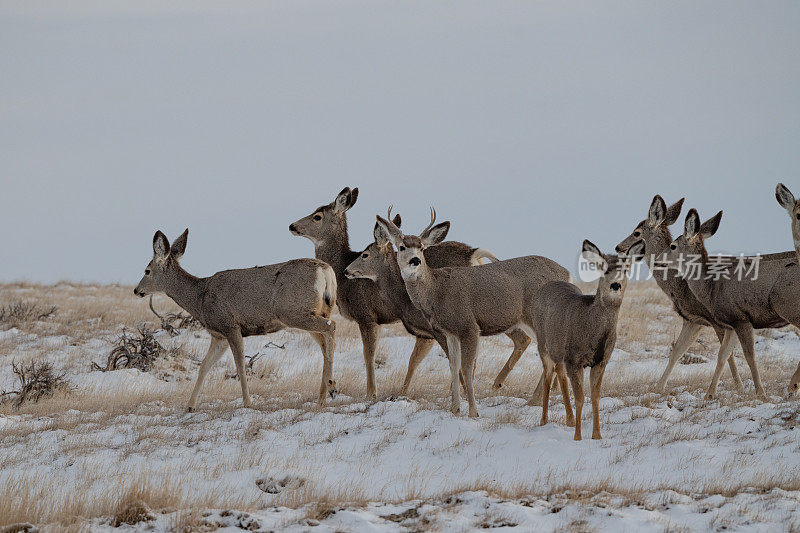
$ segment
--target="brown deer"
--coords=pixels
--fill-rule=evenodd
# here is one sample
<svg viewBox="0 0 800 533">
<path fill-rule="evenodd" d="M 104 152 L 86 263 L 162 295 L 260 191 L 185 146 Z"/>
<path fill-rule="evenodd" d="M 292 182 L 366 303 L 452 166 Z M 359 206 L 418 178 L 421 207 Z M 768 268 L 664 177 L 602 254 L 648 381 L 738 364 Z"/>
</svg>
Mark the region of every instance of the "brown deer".
<svg viewBox="0 0 800 533">
<path fill-rule="evenodd" d="M 358 197 L 358 188 L 345 187 L 330 204 L 320 206 L 310 214 L 289 225 L 289 229 L 292 234 L 308 238 L 315 245 L 315 257 L 333 266 L 338 285 L 337 304 L 342 315 L 358 324 L 361 336 L 366 370 L 367 396 L 374 399 L 377 395 L 374 372 L 374 361 L 381 325 L 397 322 L 401 317 L 401 301 L 394 300 L 392 295 L 382 292 L 374 281 L 360 278 L 348 279 L 345 275 L 345 268 L 362 254 L 350 249 L 346 212 L 354 206 Z M 479 263 L 483 259 L 496 259 L 492 254 L 485 250 L 457 242 L 449 242 L 428 250 L 429 261 L 438 266 L 466 266 Z M 410 359 L 418 363 L 430 349 L 430 341 L 419 336 Z"/>
<path fill-rule="evenodd" d="M 799 263 L 800 261 L 800 202 L 798 202 L 788 188 L 784 184 L 780 183 L 776 186 L 776 198 L 779 204 L 786 209 L 790 217 L 794 246 Z M 795 395 L 800 387 L 800 362 L 790 381 L 789 388 L 789 395 Z"/>
<path fill-rule="evenodd" d="M 416 369 L 430 351 L 435 339 L 441 346 L 446 347 L 446 339 L 436 332 L 420 309 L 415 306 L 408 295 L 397 261 L 396 253 L 387 235 L 377 222 L 373 231 L 374 241 L 345 270 L 346 278 L 366 278 L 375 281 L 382 294 L 397 305 L 400 319 L 408 332 L 417 338 L 409 363 L 407 373 L 400 394 L 406 394 Z M 531 340 L 522 330 L 516 329 L 506 333 L 514 344 L 513 352 L 495 380 L 494 387 L 500 389 L 505 378 L 521 357 Z M 433 255 L 461 243 L 444 242 L 423 250 L 428 264 L 443 263 L 434 259 Z M 537 402 L 541 395 L 541 378 L 533 397 Z M 400 227 L 400 218 L 398 214 L 393 220 L 395 226 Z M 391 207 L 386 220 L 391 220 Z M 562 394 L 568 394 L 569 390 L 563 390 Z"/>
<path fill-rule="evenodd" d="M 460 398 L 458 380 L 462 369 L 470 417 L 478 417 L 473 388 L 473 374 L 479 337 L 500 334 L 519 328 L 532 337 L 532 325 L 527 311 L 529 303 L 540 287 L 551 281 L 570 279 L 568 271 L 550 259 L 538 256 L 527 256 L 470 267 L 454 267 L 434 268 L 428 264 L 424 250 L 442 241 L 449 230 L 449 221 L 435 225 L 435 211 L 431 208 L 431 221 L 419 236 L 407 236 L 393 223 L 377 215 L 378 227 L 397 249 L 396 260 L 410 299 L 429 321 L 438 338 L 444 337 L 445 342 L 443 346 L 448 356 L 451 373 L 451 411 L 457 415 L 460 410 Z M 565 394 L 565 405 L 569 398 Z"/>
<path fill-rule="evenodd" d="M 627 274 L 633 259 L 644 252 L 645 246 L 641 240 L 632 245 L 625 256 L 606 256 L 590 241 L 584 240 L 581 254 L 603 272 L 594 295 L 585 295 L 576 285 L 563 281 L 554 281 L 541 288 L 531 301 L 530 312 L 539 352 L 544 369 L 541 425 L 547 424 L 550 386 L 550 379 L 555 365 L 563 363 L 572 385 L 575 402 L 575 425 L 574 440 L 581 440 L 581 417 L 584 400 L 583 381 L 584 368 L 590 367 L 591 398 L 593 414 L 593 439 L 601 439 L 599 420 L 599 395 L 603 376 L 606 366 L 615 347 L 618 317 L 627 284 Z"/>
<path fill-rule="evenodd" d="M 687 283 L 676 271 L 668 269 L 655 272 L 654 261 L 668 250 L 673 238 L 669 228 L 679 217 L 684 200 L 683 198 L 668 207 L 660 195 L 656 195 L 651 202 L 647 218 L 639 223 L 631 234 L 617 245 L 616 250 L 619 253 L 629 249 L 635 242 L 642 240 L 645 246 L 644 253 L 649 267 L 657 283 L 664 293 L 672 300 L 675 311 L 683 320 L 681 331 L 671 349 L 668 363 L 656 386 L 656 392 L 663 393 L 668 379 L 674 367 L 687 350 L 698 338 L 704 325 L 713 328 L 720 342 L 719 358 L 728 360 L 733 381 L 740 392 L 744 389 L 735 364 L 735 359 L 729 356 L 738 344 L 732 330 L 715 321 L 711 312 L 694 296 Z"/>
<path fill-rule="evenodd" d="M 713 315 L 715 320 L 736 332 L 752 375 L 756 392 L 759 397 L 766 398 L 756 364 L 754 346 L 754 329 L 777 328 L 790 324 L 800 327 L 800 308 L 796 305 L 800 294 L 800 269 L 795 252 L 765 255 L 758 258 L 744 258 L 741 264 L 746 275 L 735 273 L 740 264 L 731 259 L 729 269 L 711 272 L 711 261 L 705 247 L 705 240 L 717 233 L 722 215 L 722 211 L 701 224 L 698 212 L 692 208 L 686 216 L 683 234 L 671 243 L 669 251 L 662 261 L 664 267 L 676 269 L 686 280 L 693 294 Z M 709 397 L 715 397 L 717 384 L 725 361 L 719 359 L 708 393 Z M 688 258 L 698 258 L 697 269 L 691 264 Z M 757 276 L 753 267 L 754 261 L 758 261 Z M 726 272 L 725 276 L 716 274 Z"/>
<path fill-rule="evenodd" d="M 195 277 L 184 270 L 179 263 L 187 245 L 188 229 L 171 244 L 161 231 L 156 232 L 153 241 L 153 256 L 133 294 L 140 296 L 163 292 L 200 322 L 211 335 L 211 343 L 200 367 L 197 380 L 187 407 L 189 412 L 195 408 L 198 395 L 208 371 L 221 357 L 229 345 L 232 351 L 242 389 L 243 406 L 251 407 L 246 375 L 243 338 L 252 335 L 262 335 L 279 331 L 285 328 L 306 330 L 321 348 L 324 362 L 318 404 L 324 405 L 327 395 L 336 393 L 332 376 L 335 324 L 330 318 L 336 296 L 336 278 L 330 266 L 318 259 L 299 259 L 267 266 L 222 271 L 205 278 Z"/>
</svg>

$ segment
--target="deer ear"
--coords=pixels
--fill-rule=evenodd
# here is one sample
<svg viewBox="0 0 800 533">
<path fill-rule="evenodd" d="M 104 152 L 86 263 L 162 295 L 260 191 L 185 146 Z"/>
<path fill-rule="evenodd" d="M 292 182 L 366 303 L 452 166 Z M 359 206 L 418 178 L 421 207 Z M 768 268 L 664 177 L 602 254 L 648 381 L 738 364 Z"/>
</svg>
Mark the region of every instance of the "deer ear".
<svg viewBox="0 0 800 533">
<path fill-rule="evenodd" d="M 338 213 L 342 213 L 346 211 L 351 207 L 353 202 L 352 197 L 352 192 L 349 187 L 345 187 L 337 196 L 333 203 L 334 212 Z"/>
<path fill-rule="evenodd" d="M 396 214 L 392 221 L 396 227 L 400 228 L 401 226 L 402 220 L 400 214 Z"/>
<path fill-rule="evenodd" d="M 424 246 L 431 246 L 439 243 L 443 241 L 450 229 L 450 221 L 446 221 L 434 226 L 421 234 L 420 238 Z"/>
<path fill-rule="evenodd" d="M 783 184 L 779 183 L 776 187 L 775 194 L 777 200 L 780 205 L 785 209 L 791 213 L 794 209 L 796 202 L 795 198 L 789 189 Z"/>
<path fill-rule="evenodd" d="M 684 236 L 687 240 L 692 239 L 699 233 L 700 227 L 700 221 L 698 212 L 693 208 L 689 210 L 685 219 L 684 230 Z"/>
<path fill-rule="evenodd" d="M 700 227 L 700 232 L 704 239 L 709 238 L 715 234 L 719 227 L 722 215 L 722 210 L 713 217 L 703 223 Z"/>
<path fill-rule="evenodd" d="M 179 260 L 184 253 L 186 248 L 188 237 L 188 228 L 186 228 L 184 232 L 173 242 L 170 248 L 170 254 L 174 259 Z"/>
<path fill-rule="evenodd" d="M 682 198 L 667 208 L 665 217 L 663 223 L 664 225 L 669 226 L 675 223 L 679 217 L 681 212 L 683 203 L 686 198 Z"/>
<path fill-rule="evenodd" d="M 387 229 L 378 222 L 376 222 L 373 233 L 374 235 L 375 242 L 379 247 L 383 247 L 391 241 L 391 239 Z"/>
<path fill-rule="evenodd" d="M 380 215 L 376 215 L 376 226 L 379 226 L 381 231 L 385 233 L 388 237 L 389 241 L 393 243 L 395 247 L 398 247 L 401 242 L 403 237 L 402 233 L 395 225 L 379 216 Z"/>
<path fill-rule="evenodd" d="M 604 255 L 595 244 L 588 240 L 584 240 L 582 244 L 582 250 L 581 254 L 583 258 L 597 266 L 601 271 L 605 271 L 607 269 L 608 265 Z"/>
<path fill-rule="evenodd" d="M 351 194 L 350 202 L 348 208 L 348 209 L 352 208 L 355 204 L 357 200 L 359 192 L 359 190 L 357 187 L 352 189 Z"/>
<path fill-rule="evenodd" d="M 666 216 L 666 203 L 660 195 L 656 195 L 653 199 L 648 213 L 648 224 L 652 227 L 656 227 L 664 221 Z"/>
<path fill-rule="evenodd" d="M 154 258 L 162 260 L 168 256 L 170 249 L 170 244 L 166 236 L 159 229 L 155 234 L 153 240 L 153 246 Z"/>
</svg>

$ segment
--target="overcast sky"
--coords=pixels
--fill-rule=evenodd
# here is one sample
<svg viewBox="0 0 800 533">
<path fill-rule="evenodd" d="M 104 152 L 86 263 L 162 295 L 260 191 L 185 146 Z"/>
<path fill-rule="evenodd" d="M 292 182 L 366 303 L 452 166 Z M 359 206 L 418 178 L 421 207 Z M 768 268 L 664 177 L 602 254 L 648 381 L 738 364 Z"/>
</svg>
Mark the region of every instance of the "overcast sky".
<svg viewBox="0 0 800 533">
<path fill-rule="evenodd" d="M 769 252 L 792 249 L 788 217 L 772 196 L 776 182 L 783 181 L 800 196 L 800 8 L 797 1 L 746 2 L 726 1 L 617 2 L 505 1 L 336 2 L 278 1 L 228 4 L 113 2 L 60 4 L 0 1 L 0 280 L 137 282 L 152 254 L 151 237 L 157 228 L 173 239 L 188 225 L 190 237 L 183 265 L 196 275 L 314 255 L 311 243 L 288 233 L 288 224 L 328 201 L 344 186 L 359 186 L 359 201 L 349 214 L 352 248 L 363 248 L 371 239 L 374 215 L 393 203 L 410 231 L 424 227 L 430 203 L 452 226 L 450 237 L 493 250 L 499 257 L 545 254 L 574 270 L 582 239 L 589 238 L 608 251 L 643 218 L 655 192 L 671 202 L 682 196 L 706 218 L 724 208 L 722 226 L 708 247 L 724 252 Z"/>
</svg>

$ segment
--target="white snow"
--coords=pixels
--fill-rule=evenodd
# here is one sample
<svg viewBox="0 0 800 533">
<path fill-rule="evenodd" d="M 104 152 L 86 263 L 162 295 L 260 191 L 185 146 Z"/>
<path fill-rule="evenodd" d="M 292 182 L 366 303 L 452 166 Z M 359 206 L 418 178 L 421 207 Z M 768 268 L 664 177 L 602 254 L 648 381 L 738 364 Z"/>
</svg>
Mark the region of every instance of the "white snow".
<svg viewBox="0 0 800 533">
<path fill-rule="evenodd" d="M 114 335 L 76 347 L 61 337 L 34 338 L 13 331 L 4 335 L 24 335 L 23 341 L 0 359 L 0 390 L 14 387 L 9 361 L 26 357 L 33 342 L 69 376 L 73 408 L 41 416 L 8 413 L 0 416 L 0 487 L 17 478 L 45 479 L 64 493 L 78 489 L 91 500 L 118 489 L 121 482 L 137 478 L 162 480 L 185 498 L 248 502 L 248 513 L 232 508 L 209 508 L 197 520 L 220 527 L 330 531 L 395 531 L 405 528 L 453 530 L 517 525 L 525 529 L 547 530 L 569 528 L 657 531 L 680 528 L 697 529 L 779 530 L 800 524 L 800 412 L 797 402 L 774 393 L 785 388 L 789 373 L 767 402 L 755 400 L 746 365 L 739 365 L 749 393 L 741 395 L 722 380 L 719 401 L 704 401 L 704 389 L 682 385 L 697 374 L 710 378 L 714 363 L 677 366 L 664 395 L 625 389 L 627 383 L 655 383 L 666 362 L 663 345 L 652 356 L 617 349 L 605 375 L 611 393 L 600 400 L 603 440 L 574 442 L 558 392 L 551 399 L 551 423 L 539 426 L 541 410 L 521 397 L 493 394 L 488 387 L 510 351 L 510 342 L 484 341 L 480 357 L 479 419 L 449 413 L 447 364 L 436 348 L 420 367 L 409 397 L 383 397 L 372 403 L 363 401 L 363 361 L 358 340 L 342 339 L 333 366 L 342 394 L 323 409 L 314 405 L 322 357 L 301 334 L 285 332 L 270 338 L 287 349 L 263 349 L 264 337 L 247 339 L 247 352 L 266 351 L 250 380 L 255 409 L 242 409 L 236 381 L 224 376 L 234 368 L 229 354 L 209 375 L 196 412 L 188 414 L 182 410 L 196 375 L 197 362 L 173 372 L 170 382 L 136 370 L 91 372 L 90 361 L 104 361 Z M 382 338 L 381 351 L 386 362 L 378 368 L 379 384 L 386 395 L 398 390 L 413 343 L 409 336 Z M 793 368 L 800 340 L 788 331 L 758 337 L 759 365 Z M 539 373 L 538 357 L 532 344 L 507 382 L 534 386 Z M 181 345 L 200 359 L 209 341 L 206 333 L 186 332 L 175 338 L 161 337 L 162 343 Z M 180 511 L 161 509 L 138 528 L 170 529 Z M 110 394 L 109 407 L 81 407 L 81 396 Z M 591 436 L 591 408 L 587 398 L 583 415 L 583 436 Z M 110 529 L 110 517 L 92 519 L 92 530 Z M 287 505 L 325 499 L 323 513 L 311 503 L 292 510 Z M 114 404 L 114 393 L 135 398 L 130 404 Z"/>
</svg>

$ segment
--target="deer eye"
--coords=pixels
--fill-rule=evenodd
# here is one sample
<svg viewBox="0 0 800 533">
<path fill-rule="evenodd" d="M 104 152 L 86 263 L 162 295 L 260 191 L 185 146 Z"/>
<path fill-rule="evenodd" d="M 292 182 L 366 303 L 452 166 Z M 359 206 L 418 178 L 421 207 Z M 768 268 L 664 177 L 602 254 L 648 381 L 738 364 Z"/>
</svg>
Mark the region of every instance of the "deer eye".
<svg viewBox="0 0 800 533">
<path fill-rule="evenodd" d="M 151 270 L 150 269 L 146 269 L 145 271 L 145 275 L 149 275 L 148 276 L 151 274 Z"/>
<path fill-rule="evenodd" d="M 641 233 L 640 231 L 635 231 L 633 235 L 635 236 L 633 237 L 638 237 L 642 234 Z"/>
<path fill-rule="evenodd" d="M 364 259 L 367 259 L 368 258 L 368 254 L 367 253 L 363 253 L 361 257 Z"/>
<path fill-rule="evenodd" d="M 313 217 L 313 220 L 318 221 L 320 221 L 322 218 L 323 217 L 319 214 L 315 214 Z"/>
<path fill-rule="evenodd" d="M 403 251 L 405 250 L 405 246 L 401 245 L 399 247 L 399 251 Z"/>
<path fill-rule="evenodd" d="M 794 216 L 796 216 L 796 219 L 800 220 L 800 213 L 798 213 Z"/>
<path fill-rule="evenodd" d="M 677 249 L 677 245 L 673 243 L 670 245 L 670 249 L 672 250 L 676 250 Z"/>
</svg>

